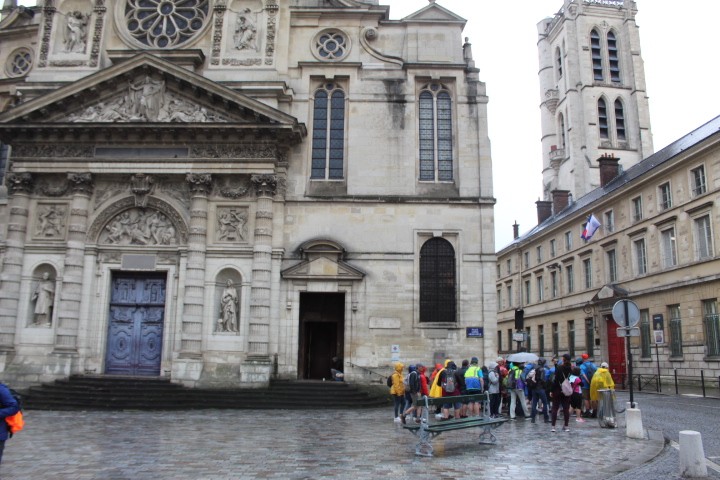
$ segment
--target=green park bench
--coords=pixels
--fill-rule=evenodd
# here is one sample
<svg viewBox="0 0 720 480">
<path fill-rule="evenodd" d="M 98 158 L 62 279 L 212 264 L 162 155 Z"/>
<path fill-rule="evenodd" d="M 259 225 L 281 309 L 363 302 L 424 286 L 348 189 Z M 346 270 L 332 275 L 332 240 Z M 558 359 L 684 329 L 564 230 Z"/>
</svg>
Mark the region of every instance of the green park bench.
<svg viewBox="0 0 720 480">
<path fill-rule="evenodd" d="M 409 422 L 402 427 L 409 430 L 418 437 L 415 454 L 419 456 L 433 456 L 432 440 L 444 432 L 474 428 L 482 428 L 479 439 L 481 444 L 495 444 L 497 440 L 492 431 L 508 420 L 503 418 L 489 418 L 489 393 L 485 393 L 447 397 L 433 398 L 425 396 L 417 400 L 416 406 L 423 408 L 421 423 Z M 446 403 L 466 403 L 470 401 L 481 401 L 481 416 L 456 419 L 441 421 L 436 419 L 434 412 L 436 407 Z"/>
</svg>

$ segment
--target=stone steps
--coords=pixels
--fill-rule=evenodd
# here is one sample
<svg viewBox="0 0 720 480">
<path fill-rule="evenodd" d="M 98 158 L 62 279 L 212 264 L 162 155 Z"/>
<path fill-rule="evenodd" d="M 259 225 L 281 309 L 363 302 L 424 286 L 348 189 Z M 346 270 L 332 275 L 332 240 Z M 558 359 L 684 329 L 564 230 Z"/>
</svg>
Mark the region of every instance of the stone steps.
<svg viewBox="0 0 720 480">
<path fill-rule="evenodd" d="M 225 409 L 293 409 L 320 408 L 349 409 L 378 407 L 390 404 L 389 395 L 382 389 L 366 389 L 343 382 L 299 381 L 272 381 L 269 388 L 255 389 L 195 389 L 172 383 L 168 380 L 156 378 L 76 375 L 68 378 L 30 388 L 23 393 L 24 408 L 43 410 L 163 410 L 220 408 Z"/>
</svg>

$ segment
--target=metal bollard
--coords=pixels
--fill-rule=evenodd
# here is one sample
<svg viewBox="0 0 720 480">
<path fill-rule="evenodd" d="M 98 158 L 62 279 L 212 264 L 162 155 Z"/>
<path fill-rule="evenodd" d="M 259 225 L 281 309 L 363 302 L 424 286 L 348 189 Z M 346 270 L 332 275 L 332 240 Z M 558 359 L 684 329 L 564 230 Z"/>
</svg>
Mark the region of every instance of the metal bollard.
<svg viewBox="0 0 720 480">
<path fill-rule="evenodd" d="M 598 392 L 601 395 L 599 413 L 598 417 L 601 427 L 612 428 L 616 428 L 617 426 L 615 415 L 613 396 L 614 391 L 609 389 L 599 389 Z"/>
</svg>

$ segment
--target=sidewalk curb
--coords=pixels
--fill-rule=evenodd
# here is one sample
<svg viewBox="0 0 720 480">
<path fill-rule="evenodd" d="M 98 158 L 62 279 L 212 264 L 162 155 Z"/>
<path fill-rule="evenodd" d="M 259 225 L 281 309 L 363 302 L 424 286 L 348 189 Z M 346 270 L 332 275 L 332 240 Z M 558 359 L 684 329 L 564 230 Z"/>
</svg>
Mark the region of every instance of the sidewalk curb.
<svg viewBox="0 0 720 480">
<path fill-rule="evenodd" d="M 609 478 L 611 479 L 619 475 L 624 475 L 635 469 L 645 465 L 653 460 L 664 451 L 669 444 L 669 438 L 665 436 L 661 430 L 647 429 L 647 443 L 641 453 L 632 459 L 617 463 L 614 466 L 615 473 Z"/>
</svg>

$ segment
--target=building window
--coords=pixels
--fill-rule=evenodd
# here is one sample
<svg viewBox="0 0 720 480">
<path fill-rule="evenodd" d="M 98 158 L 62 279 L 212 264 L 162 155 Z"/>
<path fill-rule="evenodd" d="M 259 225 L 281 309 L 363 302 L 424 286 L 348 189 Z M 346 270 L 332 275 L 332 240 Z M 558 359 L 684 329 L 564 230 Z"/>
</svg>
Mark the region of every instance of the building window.
<svg viewBox="0 0 720 480">
<path fill-rule="evenodd" d="M 600 35 L 596 29 L 593 29 L 590 34 L 591 44 L 591 51 L 593 74 L 594 81 L 600 82 L 604 81 L 602 52 Z"/>
<path fill-rule="evenodd" d="M 512 286 L 513 285 L 507 285 L 506 288 L 507 296 L 508 308 L 511 308 L 513 305 Z"/>
<path fill-rule="evenodd" d="M 584 259 L 583 262 L 584 289 L 588 289 L 592 288 L 592 267 L 590 259 Z"/>
<path fill-rule="evenodd" d="M 345 93 L 335 83 L 328 83 L 315 92 L 313 122 L 312 164 L 311 179 L 342 179 L 344 166 L 345 130 Z"/>
<path fill-rule="evenodd" d="M 661 247 L 663 268 L 669 268 L 677 265 L 677 248 L 676 243 L 675 226 L 661 231 Z"/>
<path fill-rule="evenodd" d="M 528 352 L 532 350 L 531 335 L 531 327 L 526 327 L 526 340 L 525 347 Z"/>
<path fill-rule="evenodd" d="M 506 262 L 506 266 L 507 274 L 511 274 L 512 270 L 512 264 L 511 259 L 507 259 Z"/>
<path fill-rule="evenodd" d="M 537 264 L 539 264 L 543 261 L 542 258 L 542 247 L 541 245 L 536 247 L 537 259 Z"/>
<path fill-rule="evenodd" d="M 640 310 L 640 330 L 641 354 L 641 358 L 651 358 L 651 347 L 650 340 L 651 336 L 650 327 L 650 321 L 649 314 L 648 310 Z"/>
<path fill-rule="evenodd" d="M 601 98 L 598 101 L 598 124 L 600 136 L 601 139 L 606 140 L 610 138 L 609 131 L 609 125 L 607 107 L 605 99 Z"/>
<path fill-rule="evenodd" d="M 594 347 L 595 342 L 594 337 L 594 322 L 593 318 L 585 318 L 585 335 L 586 351 L 592 358 L 592 354 Z"/>
<path fill-rule="evenodd" d="M 497 309 L 498 311 L 502 310 L 503 306 L 502 303 L 503 301 L 502 296 L 502 292 L 501 288 L 497 288 L 497 293 L 496 291 L 497 297 Z"/>
<path fill-rule="evenodd" d="M 562 78 L 563 74 L 562 55 L 561 49 L 558 47 L 556 50 L 556 63 L 557 77 L 558 79 Z"/>
<path fill-rule="evenodd" d="M 34 55 L 32 51 L 25 47 L 21 47 L 10 54 L 7 58 L 5 67 L 5 71 L 8 76 L 14 78 L 18 78 L 26 75 L 31 70 Z"/>
<path fill-rule="evenodd" d="M 9 146 L 4 144 L 0 142 L 0 185 L 4 185 L 4 179 L 6 172 L 8 155 L 9 153 Z"/>
<path fill-rule="evenodd" d="M 608 63 L 610 74 L 610 80 L 614 83 L 621 83 L 620 74 L 620 67 L 618 49 L 616 36 L 614 32 L 610 31 L 607 36 L 608 59 Z"/>
<path fill-rule="evenodd" d="M 643 212 L 642 197 L 638 196 L 631 200 L 632 206 L 632 216 L 633 222 L 638 222 L 643 219 Z"/>
<path fill-rule="evenodd" d="M 442 238 L 436 237 L 425 242 L 420 251 L 420 322 L 456 322 L 456 265 L 454 248 L 448 241 Z"/>
<path fill-rule="evenodd" d="M 557 298 L 558 294 L 558 287 L 557 274 L 555 271 L 551 272 L 551 294 L 552 298 Z"/>
<path fill-rule="evenodd" d="M 553 355 L 557 356 L 559 353 L 559 324 L 557 323 L 552 323 L 552 351 Z"/>
<path fill-rule="evenodd" d="M 659 191 L 658 193 L 659 201 L 660 202 L 659 206 L 661 210 L 666 210 L 672 207 L 671 187 L 669 182 L 666 182 L 658 187 Z"/>
<path fill-rule="evenodd" d="M 616 137 L 618 141 L 626 141 L 626 133 L 624 115 L 624 107 L 622 101 L 619 99 L 617 99 L 614 104 L 615 122 L 615 127 Z"/>
<path fill-rule="evenodd" d="M 671 348 L 670 357 L 683 357 L 682 334 L 682 326 L 680 314 L 680 305 L 673 305 L 668 307 L 670 322 L 669 320 L 670 332 L 670 350 Z"/>
<path fill-rule="evenodd" d="M 564 116 L 561 112 L 559 115 L 560 143 L 560 148 L 564 150 L 566 146 L 566 128 L 565 123 Z"/>
<path fill-rule="evenodd" d="M 502 332 L 503 331 L 499 330 L 497 332 L 498 351 L 499 352 L 503 351 Z"/>
<path fill-rule="evenodd" d="M 571 231 L 567 231 L 566 233 L 565 231 L 565 246 L 566 252 L 569 252 L 572 248 L 572 233 Z"/>
<path fill-rule="evenodd" d="M 705 175 L 704 166 L 700 166 L 696 168 L 691 170 L 691 187 L 693 196 L 698 196 L 703 194 L 707 192 L 706 183 L 706 179 Z"/>
<path fill-rule="evenodd" d="M 499 264 L 497 265 L 496 266 L 496 278 L 498 278 L 498 280 L 501 276 L 501 268 Z"/>
<path fill-rule="evenodd" d="M 699 260 L 709 259 L 713 257 L 713 247 L 711 227 L 710 219 L 710 215 L 705 215 L 694 220 L 695 234 L 696 258 Z"/>
<path fill-rule="evenodd" d="M 528 269 L 530 265 L 529 262 L 529 252 L 525 251 L 523 255 L 524 261 L 524 268 L 527 269 Z"/>
<path fill-rule="evenodd" d="M 606 252 L 607 261 L 608 269 L 608 279 L 610 283 L 614 283 L 618 281 L 617 272 L 617 260 L 615 248 Z"/>
<path fill-rule="evenodd" d="M 525 280 L 524 285 L 525 283 L 525 303 L 526 305 L 531 303 L 531 287 L 530 280 Z"/>
<path fill-rule="evenodd" d="M 507 331 L 508 349 L 508 350 L 512 350 L 513 348 L 513 331 L 512 329 L 508 329 Z"/>
<path fill-rule="evenodd" d="M 647 266 L 646 247 L 645 240 L 643 237 L 642 239 L 634 240 L 633 242 L 635 258 L 636 274 L 639 275 L 643 275 L 647 273 Z"/>
<path fill-rule="evenodd" d="M 205 0 L 192 0 L 180 2 L 174 2 L 162 0 L 144 0 L 142 1 L 126 2 L 124 10 L 127 31 L 132 38 L 144 45 L 153 48 L 173 48 L 181 45 L 196 37 L 211 16 L 209 3 Z M 245 27 L 248 32 L 245 43 L 237 47 L 250 51 L 257 50 L 254 32 L 255 26 L 249 17 L 255 14 L 249 15 L 242 14 L 238 19 L 237 29 Z"/>
<path fill-rule="evenodd" d="M 549 243 L 550 245 L 550 254 L 551 258 L 555 258 L 557 252 L 556 251 L 556 243 L 555 239 L 551 239 Z"/>
<path fill-rule="evenodd" d="M 614 214 L 613 210 L 609 210 L 604 213 L 604 223 L 603 227 L 606 232 L 610 233 L 614 231 Z"/>
<path fill-rule="evenodd" d="M 574 270 L 573 265 L 566 265 L 565 270 L 566 270 L 566 274 L 567 292 L 569 294 L 574 292 Z"/>
<path fill-rule="evenodd" d="M 340 31 L 334 30 L 328 30 L 320 33 L 315 39 L 315 46 L 314 53 L 318 59 L 325 61 L 327 60 L 334 61 L 341 60 L 346 56 L 350 49 L 350 43 L 346 34 Z"/>
<path fill-rule="evenodd" d="M 706 349 L 706 353 L 708 357 L 716 357 L 720 356 L 720 316 L 718 313 L 717 299 L 702 300 L 704 322 Z"/>
<path fill-rule="evenodd" d="M 424 87 L 420 94 L 419 101 L 420 181 L 453 181 L 452 112 L 452 102 L 450 92 L 444 87 L 438 84 L 429 84 Z"/>
<path fill-rule="evenodd" d="M 538 329 L 538 354 L 540 357 L 544 356 L 544 351 L 545 347 L 544 344 L 544 326 L 539 324 Z"/>
<path fill-rule="evenodd" d="M 544 290 L 543 281 L 543 277 L 541 276 L 537 276 L 536 280 L 537 292 L 537 301 L 542 303 L 543 299 L 543 294 Z"/>
<path fill-rule="evenodd" d="M 567 322 L 568 347 L 568 351 L 571 357 L 575 357 L 575 323 L 573 319 Z"/>
</svg>

